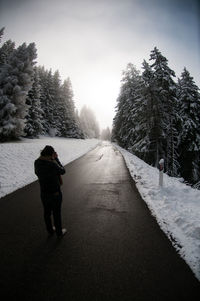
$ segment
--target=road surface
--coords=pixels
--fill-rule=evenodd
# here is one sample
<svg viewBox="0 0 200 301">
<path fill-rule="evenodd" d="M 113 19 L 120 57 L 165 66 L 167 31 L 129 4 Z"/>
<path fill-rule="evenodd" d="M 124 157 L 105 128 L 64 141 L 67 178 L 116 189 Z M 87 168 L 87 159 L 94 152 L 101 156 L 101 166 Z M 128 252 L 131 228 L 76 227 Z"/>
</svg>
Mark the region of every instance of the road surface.
<svg viewBox="0 0 200 301">
<path fill-rule="evenodd" d="M 68 230 L 68 234 L 59 240 L 55 237 L 47 238 L 43 218 L 43 214 L 39 194 L 39 184 L 35 182 L 5 197 L 0 200 L 0 212 L 1 216 L 0 225 L 0 296 L 1 300 L 47 301 L 51 300 L 62 301 L 90 300 L 95 301 L 120 300 L 124 301 L 155 300 L 163 301 L 168 300 L 200 300 L 200 284 L 184 261 L 179 256 L 157 224 L 140 196 L 120 154 L 111 143 L 105 142 L 81 158 L 71 163 L 66 166 L 66 173 L 63 177 L 63 205 L 62 210 L 63 224 Z"/>
</svg>

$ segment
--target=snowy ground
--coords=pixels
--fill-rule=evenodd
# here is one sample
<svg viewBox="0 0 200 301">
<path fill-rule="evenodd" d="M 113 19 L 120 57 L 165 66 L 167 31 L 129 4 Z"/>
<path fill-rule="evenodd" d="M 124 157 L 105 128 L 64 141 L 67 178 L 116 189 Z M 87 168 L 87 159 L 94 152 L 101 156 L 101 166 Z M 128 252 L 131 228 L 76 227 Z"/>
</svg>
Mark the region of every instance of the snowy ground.
<svg viewBox="0 0 200 301">
<path fill-rule="evenodd" d="M 34 162 L 39 156 L 41 151 L 45 145 L 52 145 L 58 153 L 60 161 L 64 165 L 76 159 L 95 147 L 100 141 L 96 139 L 89 139 L 85 140 L 79 139 L 53 138 L 42 137 L 41 139 L 23 139 L 22 141 L 14 143 L 6 143 L 0 144 L 0 198 L 7 194 L 32 182 L 37 179 L 34 173 Z"/>
<path fill-rule="evenodd" d="M 128 168 L 133 178 L 142 197 L 155 217 L 162 230 L 163 230 L 172 242 L 172 243 L 191 268 L 198 279 L 200 280 L 200 190 L 196 190 L 189 187 L 182 183 L 177 179 L 164 175 L 164 185 L 162 188 L 158 185 L 159 171 L 118 146 L 116 146 L 120 151 L 124 157 Z M 7 194 L 36 180 L 33 167 L 34 161 L 39 155 L 42 148 L 46 145 L 52 145 L 57 151 L 61 161 L 64 165 L 76 159 L 95 147 L 100 142 L 95 139 L 79 140 L 75 139 L 47 138 L 38 139 L 25 139 L 16 143 L 6 143 L 0 144 L 0 198 Z"/>
<path fill-rule="evenodd" d="M 159 187 L 159 173 L 158 169 L 150 166 L 138 158 L 127 151 L 117 146 L 117 147 L 124 157 L 127 166 L 131 174 L 142 197 L 147 204 L 152 214 L 156 219 L 161 228 L 166 234 L 183 259 L 185 260 L 200 281 L 200 190 L 193 189 L 185 184 L 181 183 L 178 179 L 170 177 L 164 174 L 163 183 L 163 187 Z"/>
</svg>

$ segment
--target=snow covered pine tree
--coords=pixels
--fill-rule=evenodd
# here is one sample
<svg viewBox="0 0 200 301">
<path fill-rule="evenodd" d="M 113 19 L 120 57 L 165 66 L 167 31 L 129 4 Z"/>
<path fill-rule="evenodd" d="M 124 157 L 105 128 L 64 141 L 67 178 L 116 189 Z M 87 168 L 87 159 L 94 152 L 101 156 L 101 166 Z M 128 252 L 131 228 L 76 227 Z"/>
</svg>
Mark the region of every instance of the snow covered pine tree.
<svg viewBox="0 0 200 301">
<path fill-rule="evenodd" d="M 177 124 L 179 117 L 177 111 L 177 107 L 178 101 L 176 91 L 177 93 L 177 87 L 172 77 L 175 77 L 175 72 L 168 67 L 168 60 L 163 56 L 159 50 L 155 47 L 153 51 L 151 51 L 150 60 L 154 61 L 151 66 L 153 70 L 153 81 L 154 91 L 153 96 L 155 103 L 157 107 L 157 113 L 159 117 L 159 124 L 157 125 L 160 129 L 159 130 L 159 137 L 157 134 L 157 158 L 156 162 L 159 158 L 164 158 L 165 162 L 166 169 L 168 174 L 172 176 L 177 176 L 179 173 L 180 166 L 179 166 L 177 149 L 178 147 L 178 137 Z"/>
<path fill-rule="evenodd" d="M 31 89 L 28 94 L 26 101 L 27 106 L 28 104 L 29 110 L 28 108 L 28 113 L 26 116 L 26 125 L 24 130 L 28 138 L 37 138 L 41 133 L 42 135 L 43 131 L 42 116 L 43 112 L 41 108 L 40 97 L 40 88 L 38 70 L 35 66 L 34 70 L 34 73 L 33 84 Z"/>
<path fill-rule="evenodd" d="M 178 82 L 179 111 L 181 116 L 180 135 L 179 150 L 181 169 L 181 175 L 183 178 L 191 183 L 197 183 L 200 178 L 200 127 L 200 97 L 199 88 L 195 84 L 193 79 L 190 75 L 189 71 L 185 67 Z"/>
<path fill-rule="evenodd" d="M 6 62 L 0 65 L 0 141 L 19 138 L 20 136 L 24 135 L 25 120 L 24 119 L 27 113 L 28 108 L 26 104 L 26 99 L 28 92 L 32 87 L 34 59 L 37 57 L 36 52 L 35 44 L 31 43 L 28 47 L 25 43 L 13 50 L 10 55 L 7 56 Z"/>
</svg>

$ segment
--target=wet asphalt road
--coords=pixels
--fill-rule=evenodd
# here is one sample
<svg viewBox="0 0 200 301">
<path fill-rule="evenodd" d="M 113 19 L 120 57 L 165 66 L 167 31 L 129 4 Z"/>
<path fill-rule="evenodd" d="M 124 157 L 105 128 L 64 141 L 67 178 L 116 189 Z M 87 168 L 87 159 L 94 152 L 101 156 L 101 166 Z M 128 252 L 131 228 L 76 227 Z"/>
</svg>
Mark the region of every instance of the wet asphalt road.
<svg viewBox="0 0 200 301">
<path fill-rule="evenodd" d="M 176 252 L 151 215 L 144 202 L 140 197 L 130 176 L 120 153 L 109 143 L 103 143 L 94 150 L 66 166 L 66 174 L 63 178 L 63 206 L 62 210 L 63 224 L 68 229 L 68 233 L 63 239 L 59 240 L 55 237 L 47 238 L 43 221 L 42 210 L 39 195 L 39 184 L 35 182 L 0 200 L 0 300 L 7 300 L 45 301 L 98 300 L 157 300 L 161 301 L 166 300 L 200 300 L 200 284 L 189 268 Z"/>
</svg>

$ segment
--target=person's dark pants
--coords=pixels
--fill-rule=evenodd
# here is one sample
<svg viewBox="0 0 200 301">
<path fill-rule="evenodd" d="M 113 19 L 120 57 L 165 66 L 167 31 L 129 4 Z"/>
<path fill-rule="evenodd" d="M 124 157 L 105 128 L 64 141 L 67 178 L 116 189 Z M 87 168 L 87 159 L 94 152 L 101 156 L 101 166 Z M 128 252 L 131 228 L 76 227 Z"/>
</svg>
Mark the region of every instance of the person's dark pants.
<svg viewBox="0 0 200 301">
<path fill-rule="evenodd" d="M 54 224 L 56 232 L 56 233 L 58 236 L 62 234 L 62 229 L 61 214 L 62 194 L 61 192 L 55 192 L 57 193 L 50 194 L 46 194 L 42 193 L 41 195 L 41 199 L 43 204 L 44 210 L 44 218 L 47 230 L 50 235 L 54 233 L 51 216 L 53 213 Z"/>
</svg>

